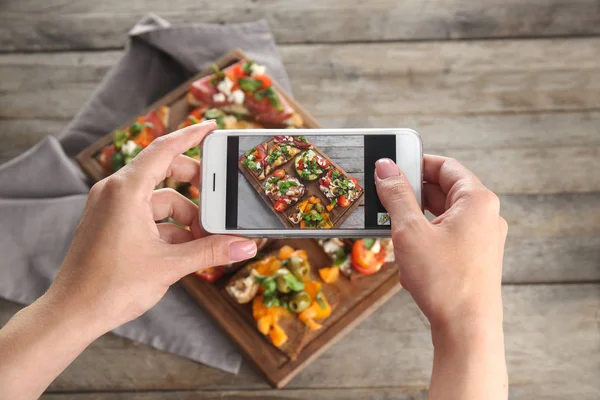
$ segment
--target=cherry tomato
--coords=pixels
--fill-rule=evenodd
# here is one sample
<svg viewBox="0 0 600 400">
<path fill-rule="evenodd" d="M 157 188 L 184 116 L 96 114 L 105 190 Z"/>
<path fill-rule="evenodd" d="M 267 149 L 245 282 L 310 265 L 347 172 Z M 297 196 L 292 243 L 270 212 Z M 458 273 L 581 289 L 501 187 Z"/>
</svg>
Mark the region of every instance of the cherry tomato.
<svg viewBox="0 0 600 400">
<path fill-rule="evenodd" d="M 112 156 L 116 153 L 117 149 L 114 145 L 110 145 L 105 147 L 98 158 L 98 160 L 101 165 L 105 170 L 106 171 L 111 173 L 115 171 L 112 170 L 111 164 Z"/>
<path fill-rule="evenodd" d="M 358 185 L 358 180 L 356 178 L 352 177 L 349 179 L 356 185 Z"/>
<path fill-rule="evenodd" d="M 342 207 L 347 207 L 350 205 L 350 201 L 346 198 L 346 196 L 342 194 L 337 199 L 337 203 Z"/>
<path fill-rule="evenodd" d="M 281 169 L 278 169 L 274 171 L 273 176 L 276 177 L 281 178 L 285 177 L 286 173 L 285 170 Z"/>
<path fill-rule="evenodd" d="M 366 248 L 364 244 L 364 239 L 360 239 L 354 243 L 352 250 L 352 256 L 351 265 L 357 272 L 368 275 L 377 272 L 385 262 L 386 254 L 385 250 L 382 247 L 378 253 L 374 253 L 369 249 Z"/>
<path fill-rule="evenodd" d="M 305 167 L 302 159 L 301 158 L 298 162 L 297 169 L 299 170 L 303 170 Z"/>
<path fill-rule="evenodd" d="M 280 199 L 276 201 L 274 205 L 274 209 L 279 212 L 284 212 L 288 205 L 283 199 Z"/>
<path fill-rule="evenodd" d="M 318 157 L 317 159 L 317 163 L 319 166 L 320 167 L 324 169 L 329 167 L 330 163 L 328 160 L 322 157 Z"/>
<path fill-rule="evenodd" d="M 222 276 L 224 275 L 224 271 L 223 266 L 216 266 L 199 271 L 195 271 L 197 272 L 193 273 L 202 279 L 208 282 L 214 282 Z"/>
<path fill-rule="evenodd" d="M 191 198 L 196 199 L 200 198 L 199 197 L 199 192 L 198 188 L 194 187 L 195 186 L 190 186 L 188 189 L 189 194 Z"/>
<path fill-rule="evenodd" d="M 257 75 L 252 78 L 263 83 L 261 88 L 263 89 L 267 88 L 272 85 L 272 80 L 266 75 Z"/>
</svg>

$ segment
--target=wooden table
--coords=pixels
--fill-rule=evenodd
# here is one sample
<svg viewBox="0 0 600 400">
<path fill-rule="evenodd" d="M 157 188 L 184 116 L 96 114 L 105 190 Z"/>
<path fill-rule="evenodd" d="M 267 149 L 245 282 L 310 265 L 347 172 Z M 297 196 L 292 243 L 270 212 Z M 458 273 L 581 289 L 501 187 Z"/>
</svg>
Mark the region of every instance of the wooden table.
<svg viewBox="0 0 600 400">
<path fill-rule="evenodd" d="M 423 135 L 426 151 L 459 158 L 502 198 L 502 213 L 510 225 L 504 269 L 505 336 L 512 399 L 597 399 L 600 392 L 600 10 L 597 0 L 482 0 L 402 0 L 210 1 L 206 0 L 90 1 L 3 0 L 0 9 L 0 161 L 7 161 L 47 135 L 57 135 L 120 56 L 127 30 L 149 9 L 175 23 L 199 21 L 212 22 L 246 21 L 264 17 L 270 22 L 297 97 L 326 127 L 413 127 Z M 107 334 L 92 345 L 50 386 L 46 399 L 148 399 L 229 398 L 426 399 L 432 355 L 428 324 L 407 293 L 399 294 L 292 381 L 286 390 L 274 393 L 247 365 L 235 376 Z M 0 323 L 4 323 L 20 307 L 6 301 L 0 302 Z"/>
</svg>

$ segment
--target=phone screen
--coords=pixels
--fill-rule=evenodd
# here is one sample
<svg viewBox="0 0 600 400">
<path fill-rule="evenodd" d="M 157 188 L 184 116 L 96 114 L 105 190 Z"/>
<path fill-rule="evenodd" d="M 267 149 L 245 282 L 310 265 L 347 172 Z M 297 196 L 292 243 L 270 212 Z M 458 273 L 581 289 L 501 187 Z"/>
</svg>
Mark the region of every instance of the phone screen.
<svg viewBox="0 0 600 400">
<path fill-rule="evenodd" d="M 226 229 L 362 229 L 390 229 L 390 218 L 377 195 L 374 180 L 375 162 L 382 157 L 396 160 L 396 135 L 247 136 L 228 136 L 227 147 L 226 219 L 225 223 Z"/>
</svg>

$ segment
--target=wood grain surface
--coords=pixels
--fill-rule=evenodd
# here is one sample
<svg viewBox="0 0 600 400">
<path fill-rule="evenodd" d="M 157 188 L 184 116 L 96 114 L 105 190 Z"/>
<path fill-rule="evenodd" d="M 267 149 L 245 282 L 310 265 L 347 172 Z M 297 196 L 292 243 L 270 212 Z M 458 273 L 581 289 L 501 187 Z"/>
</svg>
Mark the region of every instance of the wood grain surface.
<svg viewBox="0 0 600 400">
<path fill-rule="evenodd" d="M 121 54 L 126 32 L 149 9 L 174 22 L 242 22 L 264 17 L 272 28 L 297 98 L 327 127 L 411 127 L 422 133 L 426 152 L 440 152 L 460 159 L 501 196 L 502 214 L 510 224 L 503 269 L 505 334 L 511 399 L 597 399 L 600 390 L 599 321 L 600 297 L 600 192 L 598 147 L 600 143 L 600 37 L 600 8 L 595 0 L 493 0 L 371 1 L 312 0 L 300 2 L 265 0 L 208 3 L 204 0 L 101 2 L 67 0 L 45 3 L 32 0 L 7 0 L 0 3 L 0 105 L 0 162 L 10 159 L 48 135 L 58 135 Z M 87 349 L 52 385 L 48 399 L 260 398 L 426 399 L 432 352 L 427 323 L 408 294 L 402 291 L 290 382 L 285 391 L 273 393 L 259 375 L 245 364 L 237 377 L 107 334 Z M 20 308 L 0 300 L 0 324 Z"/>
<path fill-rule="evenodd" d="M 435 40 L 512 37 L 589 36 L 600 32 L 600 12 L 594 0 L 488 0 L 481 1 L 455 0 L 406 1 L 380 0 L 367 2 L 359 0 L 251 0 L 235 0 L 226 2 L 178 0 L 167 2 L 156 0 L 122 2 L 117 0 L 99 2 L 68 0 L 48 4 L 34 0 L 4 0 L 0 6 L 0 50 L 7 51 L 63 50 L 116 48 L 124 46 L 127 32 L 142 16 L 151 11 L 167 19 L 174 24 L 203 22 L 216 23 L 242 22 L 266 19 L 278 43 L 369 42 L 403 40 Z"/>
<path fill-rule="evenodd" d="M 554 284 L 550 285 L 504 285 L 503 290 L 505 335 L 511 399 L 596 399 L 600 386 L 597 376 L 599 362 L 598 310 L 600 306 L 600 284 Z M 401 291 L 295 378 L 284 391 L 270 395 L 301 399 L 307 392 L 319 399 L 326 399 L 334 388 L 350 398 L 353 391 L 388 393 L 384 399 L 392 398 L 407 389 L 424 390 L 429 384 L 432 350 L 428 324 L 408 293 Z M 169 394 L 160 390 L 178 391 L 197 390 L 202 395 L 209 396 L 219 394 L 226 398 L 231 391 L 260 396 L 269 386 L 248 365 L 244 365 L 238 375 L 232 375 L 111 335 L 105 335 L 86 350 L 52 385 L 50 391 L 61 393 L 54 398 L 79 398 L 77 393 L 106 392 L 107 396 L 132 396 L 165 397 Z M 0 322 L 6 321 L 19 307 L 3 301 L 0 310 Z"/>
</svg>

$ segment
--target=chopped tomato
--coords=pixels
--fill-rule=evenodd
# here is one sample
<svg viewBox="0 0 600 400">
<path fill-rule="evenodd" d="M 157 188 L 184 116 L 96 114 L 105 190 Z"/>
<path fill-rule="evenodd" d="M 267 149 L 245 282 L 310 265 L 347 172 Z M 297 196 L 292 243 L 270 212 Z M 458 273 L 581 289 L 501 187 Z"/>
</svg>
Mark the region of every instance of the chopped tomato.
<svg viewBox="0 0 600 400">
<path fill-rule="evenodd" d="M 194 199 L 198 199 L 199 197 L 199 192 L 198 188 L 194 187 L 195 186 L 190 186 L 188 190 L 190 197 Z"/>
<path fill-rule="evenodd" d="M 378 253 L 374 253 L 369 249 L 366 248 L 364 244 L 364 239 L 360 239 L 354 243 L 352 250 L 352 267 L 359 273 L 367 275 L 376 273 L 381 268 L 385 262 L 386 254 L 385 250 L 382 247 Z"/>
<path fill-rule="evenodd" d="M 358 181 L 357 178 L 351 177 L 350 180 L 356 185 L 358 185 Z"/>
<path fill-rule="evenodd" d="M 321 179 L 320 182 L 321 185 L 325 187 L 329 187 L 330 185 L 330 180 L 328 179 Z"/>
<path fill-rule="evenodd" d="M 194 273 L 202 279 L 209 282 L 214 282 L 224 275 L 224 271 L 223 266 L 217 266 L 198 271 Z"/>
<path fill-rule="evenodd" d="M 263 83 L 261 88 L 263 89 L 267 88 L 272 85 L 272 80 L 266 75 L 257 75 L 252 78 Z"/>
<path fill-rule="evenodd" d="M 238 79 L 245 76 L 245 71 L 244 73 L 243 67 L 241 63 L 238 63 L 230 67 L 229 71 L 227 71 L 229 76 L 232 81 L 237 82 Z"/>
<path fill-rule="evenodd" d="M 276 201 L 274 205 L 274 209 L 279 212 L 282 212 L 287 208 L 288 204 L 282 199 L 280 199 Z"/>
<path fill-rule="evenodd" d="M 283 178 L 284 178 L 286 174 L 285 170 L 281 169 L 277 169 L 273 174 L 274 177 Z"/>
<path fill-rule="evenodd" d="M 348 207 L 350 204 L 350 202 L 345 195 L 341 194 L 337 199 L 337 203 L 342 207 Z"/>
<path fill-rule="evenodd" d="M 112 169 L 111 165 L 111 161 L 113 156 L 116 152 L 117 150 L 115 145 L 109 145 L 104 148 L 98 158 L 98 160 L 102 167 L 108 172 L 114 172 Z"/>
<path fill-rule="evenodd" d="M 133 141 L 137 144 L 141 146 L 143 148 L 147 147 L 155 138 L 154 134 L 152 132 L 149 127 L 144 127 L 144 128 L 141 133 L 136 136 Z"/>
<path fill-rule="evenodd" d="M 322 157 L 318 157 L 317 159 L 317 163 L 319 166 L 320 167 L 324 169 L 329 167 L 330 163 L 328 160 Z"/>
<path fill-rule="evenodd" d="M 299 159 L 297 167 L 298 170 L 303 170 L 305 167 L 302 159 Z"/>
</svg>

